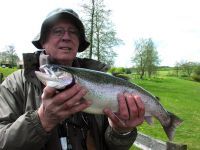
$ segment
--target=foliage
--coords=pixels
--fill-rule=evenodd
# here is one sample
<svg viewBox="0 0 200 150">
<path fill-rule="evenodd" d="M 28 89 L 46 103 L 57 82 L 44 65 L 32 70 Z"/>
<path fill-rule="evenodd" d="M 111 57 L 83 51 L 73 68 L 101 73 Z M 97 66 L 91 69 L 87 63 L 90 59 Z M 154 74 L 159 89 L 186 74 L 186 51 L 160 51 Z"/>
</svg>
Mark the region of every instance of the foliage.
<svg viewBox="0 0 200 150">
<path fill-rule="evenodd" d="M 133 68 L 129 68 L 119 67 L 111 67 L 108 71 L 109 73 L 114 74 L 131 74 L 133 70 Z"/>
<path fill-rule="evenodd" d="M 126 73 L 126 68 L 122 67 L 113 67 L 111 68 L 107 71 L 113 74 L 117 74 L 118 72 L 118 74 L 122 73 L 120 74 Z"/>
<path fill-rule="evenodd" d="M 192 62 L 186 62 L 188 61 L 185 62 L 181 64 L 182 70 L 185 74 L 186 75 L 190 77 L 196 65 L 196 64 Z"/>
<path fill-rule="evenodd" d="M 115 76 L 123 79 L 128 80 L 130 79 L 130 75 L 132 72 L 131 68 L 117 67 L 113 67 L 109 69 L 108 72 L 109 73 L 110 73 Z"/>
<path fill-rule="evenodd" d="M 200 82 L 200 75 L 194 74 L 192 77 L 193 80 L 199 82 Z"/>
<path fill-rule="evenodd" d="M 200 82 L 200 65 L 198 65 L 195 70 L 193 76 L 192 75 L 193 80 Z"/>
<path fill-rule="evenodd" d="M 141 80 L 144 76 L 146 72 L 150 78 L 153 75 L 151 74 L 155 74 L 156 70 L 156 68 L 160 62 L 158 56 L 158 52 L 157 52 L 154 44 L 151 38 L 147 39 L 139 39 L 139 40 L 135 42 L 135 55 L 132 59 L 132 61 L 135 65 L 137 69 L 137 70 L 138 75 L 139 73 Z"/>
<path fill-rule="evenodd" d="M 200 63 L 196 68 L 194 72 L 196 73 L 194 74 L 200 75 Z"/>
<path fill-rule="evenodd" d="M 174 73 L 171 73 L 171 75 L 177 75 L 175 76 L 180 77 L 184 79 L 198 81 L 196 82 L 200 82 L 200 63 L 187 61 L 185 60 L 181 60 L 180 62 L 176 62 L 174 69 Z"/>
<path fill-rule="evenodd" d="M 123 43 L 120 39 L 116 37 L 116 32 L 114 28 L 114 26 L 109 17 L 111 13 L 111 11 L 105 9 L 104 0 L 88 0 L 90 1 L 82 5 L 83 9 L 84 18 L 82 18 L 83 21 L 86 27 L 86 34 L 89 40 L 90 44 L 89 51 L 85 51 L 78 55 L 82 57 L 92 58 L 98 60 L 107 64 L 111 66 L 114 64 L 114 59 L 117 55 L 113 50 L 112 48 Z"/>
<path fill-rule="evenodd" d="M 5 47 L 5 51 L 1 52 L 0 53 L 1 57 L 0 58 L 0 64 L 8 64 L 12 67 L 16 66 L 19 61 L 19 58 L 17 54 L 16 55 L 16 51 L 14 45 L 8 45 Z"/>
</svg>

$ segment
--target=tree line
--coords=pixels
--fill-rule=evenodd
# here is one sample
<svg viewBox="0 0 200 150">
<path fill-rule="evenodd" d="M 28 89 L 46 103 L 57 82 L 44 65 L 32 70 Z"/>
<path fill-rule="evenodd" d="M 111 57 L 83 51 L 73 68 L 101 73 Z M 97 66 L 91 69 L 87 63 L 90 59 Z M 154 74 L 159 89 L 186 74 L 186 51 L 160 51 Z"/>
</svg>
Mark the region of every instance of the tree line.
<svg viewBox="0 0 200 150">
<path fill-rule="evenodd" d="M 198 62 L 193 62 L 185 60 L 183 60 L 179 62 L 176 62 L 174 69 L 175 71 L 175 75 L 178 77 L 191 77 L 193 80 L 198 81 L 200 82 L 200 63 Z"/>
</svg>

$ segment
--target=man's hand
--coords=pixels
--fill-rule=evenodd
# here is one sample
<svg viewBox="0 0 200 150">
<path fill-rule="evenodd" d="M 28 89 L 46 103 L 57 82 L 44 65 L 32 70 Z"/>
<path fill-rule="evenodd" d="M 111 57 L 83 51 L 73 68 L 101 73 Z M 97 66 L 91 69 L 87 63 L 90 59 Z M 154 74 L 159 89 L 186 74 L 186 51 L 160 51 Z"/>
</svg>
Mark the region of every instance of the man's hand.
<svg viewBox="0 0 200 150">
<path fill-rule="evenodd" d="M 119 110 L 117 113 L 113 113 L 109 108 L 104 109 L 104 113 L 108 116 L 108 120 L 110 125 L 113 129 L 114 130 L 120 133 L 125 133 L 131 131 L 137 126 L 142 124 L 144 120 L 145 108 L 143 103 L 140 97 L 132 95 L 133 94 L 123 93 L 125 94 L 120 94 L 118 95 L 119 105 Z"/>
<path fill-rule="evenodd" d="M 43 91 L 42 98 L 41 96 L 42 102 L 42 103 L 38 110 L 38 114 L 42 125 L 44 129 L 48 132 L 53 129 L 56 125 L 72 115 L 73 114 L 79 112 L 83 110 L 91 105 L 91 102 L 88 101 L 83 99 L 83 96 L 86 95 L 87 91 L 85 88 L 77 84 L 74 85 L 74 86 L 61 92 L 59 92 L 54 88 L 53 88 L 46 86 Z"/>
</svg>

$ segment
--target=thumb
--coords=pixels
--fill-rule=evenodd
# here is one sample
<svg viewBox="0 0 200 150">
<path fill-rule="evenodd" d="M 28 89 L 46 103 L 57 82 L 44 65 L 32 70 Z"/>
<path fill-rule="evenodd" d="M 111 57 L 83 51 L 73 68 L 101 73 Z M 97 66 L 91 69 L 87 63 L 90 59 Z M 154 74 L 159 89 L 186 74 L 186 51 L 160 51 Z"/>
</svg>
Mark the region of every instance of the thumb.
<svg viewBox="0 0 200 150">
<path fill-rule="evenodd" d="M 56 89 L 52 87 L 46 86 L 43 90 L 42 99 L 47 99 L 53 97 L 56 93 Z"/>
</svg>

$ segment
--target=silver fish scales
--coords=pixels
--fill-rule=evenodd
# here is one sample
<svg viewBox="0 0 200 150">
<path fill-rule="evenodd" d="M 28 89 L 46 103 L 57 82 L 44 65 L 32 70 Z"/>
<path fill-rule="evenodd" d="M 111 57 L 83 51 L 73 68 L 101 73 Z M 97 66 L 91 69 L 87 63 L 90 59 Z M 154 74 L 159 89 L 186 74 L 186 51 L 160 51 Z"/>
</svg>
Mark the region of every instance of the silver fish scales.
<svg viewBox="0 0 200 150">
<path fill-rule="evenodd" d="M 35 72 L 37 77 L 43 84 L 59 89 L 63 89 L 75 83 L 78 83 L 83 86 L 87 88 L 88 93 L 83 97 L 92 101 L 92 105 L 83 111 L 86 112 L 96 114 L 102 114 L 105 107 L 111 108 L 113 112 L 118 112 L 118 102 L 117 98 L 119 93 L 129 92 L 134 94 L 140 96 L 145 106 L 145 120 L 150 124 L 152 124 L 152 117 L 157 118 L 160 122 L 163 128 L 169 139 L 169 141 L 173 139 L 176 127 L 183 121 L 172 113 L 168 112 L 161 104 L 157 98 L 157 97 L 152 94 L 148 91 L 143 88 L 142 87 L 128 81 L 108 74 L 103 72 L 88 69 L 80 68 L 68 67 L 60 65 L 47 64 L 41 67 L 40 70 Z"/>
</svg>

